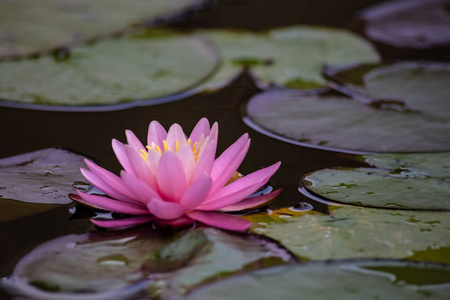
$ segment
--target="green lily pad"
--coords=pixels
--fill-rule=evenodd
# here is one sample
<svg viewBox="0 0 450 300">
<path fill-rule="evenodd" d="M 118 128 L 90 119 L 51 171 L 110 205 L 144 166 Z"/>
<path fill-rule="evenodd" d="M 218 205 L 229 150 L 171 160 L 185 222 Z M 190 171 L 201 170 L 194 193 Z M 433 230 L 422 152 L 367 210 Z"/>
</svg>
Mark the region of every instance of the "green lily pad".
<svg viewBox="0 0 450 300">
<path fill-rule="evenodd" d="M 318 262 L 289 266 L 283 266 L 260 270 L 227 279 L 199 289 L 186 298 L 190 300 L 213 299 L 246 299 L 250 300 L 297 299 L 357 299 L 447 299 L 450 294 L 450 267 L 446 265 L 401 261 L 379 260 L 375 261 L 367 260 L 355 260 L 351 261 Z"/>
<path fill-rule="evenodd" d="M 152 30 L 120 38 L 104 40 L 91 45 L 73 48 L 61 58 L 53 56 L 43 56 L 39 58 L 16 61 L 0 62 L 0 83 L 0 99 L 38 106 L 52 105 L 67 106 L 83 106 L 104 105 L 118 104 L 138 100 L 149 100 L 149 103 L 157 103 L 175 95 L 189 90 L 213 72 L 218 61 L 216 53 L 209 43 L 196 36 L 177 34 L 171 31 Z"/>
<path fill-rule="evenodd" d="M 414 112 L 402 108 L 398 110 L 399 105 L 394 103 L 394 108 L 388 106 L 378 106 L 371 103 L 331 94 L 312 94 L 308 92 L 285 90 L 272 90 L 256 95 L 247 103 L 245 121 L 247 125 L 269 136 L 295 144 L 329 150 L 336 150 L 353 153 L 382 152 L 433 152 L 450 150 L 450 112 L 449 106 L 450 91 L 448 83 L 450 79 L 450 72 L 439 72 L 443 77 L 438 78 L 434 75 L 432 80 L 425 76 L 419 76 L 422 80 L 411 79 L 415 86 L 405 80 L 392 80 L 390 86 L 386 80 L 384 87 L 392 92 L 396 87 L 399 91 L 405 89 L 405 93 L 422 95 L 422 103 L 415 105 L 406 105 L 413 107 Z"/>
<path fill-rule="evenodd" d="M 0 160 L 0 222 L 14 219 L 41 212 L 54 208 L 61 204 L 67 204 L 72 202 L 67 194 L 76 192 L 77 188 L 89 187 L 79 169 L 84 166 L 84 157 L 68 151 L 59 149 L 52 148 L 5 158 Z"/>
<path fill-rule="evenodd" d="M 270 214 L 266 212 L 245 217 L 257 224 L 252 230 L 257 233 L 265 235 L 277 240 L 302 259 L 319 260 L 353 258 L 408 258 L 418 256 L 425 261 L 450 263 L 450 212 L 410 211 L 365 208 L 355 206 L 333 207 L 330 216 L 316 212 L 294 213 L 290 214 L 274 212 Z"/>
<path fill-rule="evenodd" d="M 14 57 L 31 54 L 56 48 L 67 46 L 101 36 L 110 34 L 124 30 L 124 28 L 144 22 L 149 23 L 180 15 L 183 12 L 200 6 L 207 1 L 201 0 L 154 0 L 150 1 L 144 0 L 132 0 L 128 1 L 112 0 L 105 1 L 71 0 L 62 2 L 58 0 L 35 1 L 31 0 L 18 0 L 14 1 L 2 1 L 2 8 L 0 12 L 0 57 Z"/>
<path fill-rule="evenodd" d="M 450 153 L 439 153 L 435 154 L 401 154 L 369 155 L 365 156 L 366 162 L 388 169 L 365 168 L 341 168 L 320 170 L 306 174 L 302 179 L 302 183 L 307 189 L 328 199 L 342 203 L 366 206 L 370 207 L 435 210 L 450 210 Z"/>
<path fill-rule="evenodd" d="M 148 297 L 158 297 L 170 299 L 178 298 L 199 285 L 222 278 L 243 270 L 258 268 L 296 261 L 289 252 L 275 242 L 253 235 L 228 233 L 212 228 L 202 228 L 179 233 L 159 232 L 148 227 L 140 227 L 116 232 L 95 232 L 79 235 L 70 235 L 49 242 L 40 246 L 27 255 L 17 264 L 11 277 L 3 279 L 3 284 L 15 292 L 30 297 L 39 297 L 46 299 L 109 299 L 116 293 L 123 293 L 129 296 L 139 293 Z"/>
<path fill-rule="evenodd" d="M 304 26 L 295 26 L 282 28 L 260 33 L 241 31 L 205 30 L 199 32 L 211 39 L 218 48 L 223 57 L 223 61 L 219 71 L 205 84 L 204 89 L 214 89 L 225 85 L 239 74 L 243 67 L 248 67 L 260 86 L 266 87 L 272 84 L 301 89 L 323 87 L 326 82 L 321 74 L 323 65 L 327 64 L 331 65 L 379 61 L 379 56 L 370 44 L 350 32 L 341 29 Z"/>
<path fill-rule="evenodd" d="M 392 1 L 374 6 L 367 9 L 361 13 L 360 18 L 365 22 L 364 31 L 365 35 L 370 39 L 391 46 L 401 48 L 427 49 L 439 46 L 446 46 L 450 45 L 450 20 L 448 16 L 449 0 L 430 0 L 426 1 L 418 0 L 403 0 L 399 1 Z"/>
<path fill-rule="evenodd" d="M 153 99 L 149 102 L 158 103 L 175 94 L 187 91 L 210 74 L 216 66 L 217 58 L 215 51 L 202 38 L 186 35 L 179 35 L 169 31 L 153 30 L 117 39 L 105 40 L 92 45 L 72 49 L 62 61 L 52 56 L 46 56 L 36 59 L 6 62 L 0 63 L 1 73 L 9 75 L 0 77 L 0 97 L 6 100 L 35 105 L 59 105 L 63 106 L 116 104 L 138 100 Z"/>
</svg>

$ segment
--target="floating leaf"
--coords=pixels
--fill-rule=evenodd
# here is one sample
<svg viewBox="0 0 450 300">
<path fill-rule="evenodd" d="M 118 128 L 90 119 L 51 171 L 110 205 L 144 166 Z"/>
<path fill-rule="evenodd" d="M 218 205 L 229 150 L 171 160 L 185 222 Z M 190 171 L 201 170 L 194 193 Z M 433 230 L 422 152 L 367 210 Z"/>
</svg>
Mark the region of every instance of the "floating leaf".
<svg viewBox="0 0 450 300">
<path fill-rule="evenodd" d="M 31 0 L 16 0 L 14 1 L 2 1 L 2 8 L 0 12 L 0 57 L 13 57 L 30 54 L 70 45 L 97 37 L 121 31 L 125 28 L 143 22 L 149 23 L 160 21 L 164 18 L 177 16 L 183 12 L 200 6 L 207 1 L 201 0 L 173 0 L 169 1 L 163 0 L 131 0 L 126 2 L 118 0 L 99 1 L 79 0 L 70 0 L 62 2 L 58 0 L 35 1 Z"/>
<path fill-rule="evenodd" d="M 171 96 L 188 90 L 207 77 L 214 69 L 218 59 L 215 52 L 210 45 L 201 38 L 190 35 L 180 35 L 173 32 L 160 30 L 153 30 L 115 39 L 107 39 L 91 45 L 78 47 L 70 50 L 64 57 L 60 59 L 53 56 L 43 56 L 39 58 L 15 61 L 0 62 L 0 77 L 0 98 L 7 100 L 36 106 L 47 105 L 75 106 L 80 105 L 105 105 L 116 104 L 138 100 L 149 100 L 159 102 L 165 99 L 157 99 Z"/>
<path fill-rule="evenodd" d="M 397 90 L 405 94 L 422 95 L 420 104 L 410 105 L 415 112 L 393 109 L 389 107 L 381 107 L 340 96 L 297 91 L 283 90 L 272 90 L 255 96 L 247 103 L 245 123 L 257 130 L 272 137 L 299 145 L 331 150 L 337 150 L 356 153 L 379 152 L 425 152 L 450 151 L 450 111 L 449 107 L 450 89 L 450 72 L 439 72 L 443 77 L 431 76 L 418 76 L 407 82 L 405 75 L 404 80 L 391 80 L 389 85 L 386 79 L 384 86 L 387 91 Z M 398 109 L 398 103 L 393 105 Z"/>
<path fill-rule="evenodd" d="M 364 33 L 370 39 L 391 46 L 402 48 L 427 49 L 439 46 L 446 46 L 450 45 L 450 27 L 449 8 L 450 2 L 447 0 L 402 0 L 400 1 L 392 1 L 374 6 L 367 9 L 361 13 L 360 17 L 364 23 Z"/>
<path fill-rule="evenodd" d="M 80 167 L 84 166 L 84 157 L 65 150 L 52 148 L 1 159 L 0 162 L 0 221 L 6 221 L 29 215 L 35 213 L 42 212 L 58 206 L 52 204 L 65 204 L 73 202 L 68 197 L 68 193 L 73 193 L 79 188 L 88 187 L 80 171 Z"/>
<path fill-rule="evenodd" d="M 230 278 L 210 285 L 200 289 L 186 298 L 190 300 L 213 299 L 246 299 L 250 300 L 297 299 L 361 299 L 447 299 L 450 294 L 450 269 L 448 265 L 435 264 L 415 262 L 386 260 L 352 260 L 350 261 L 312 262 L 299 265 L 274 267 L 269 269 L 260 270 Z"/>
<path fill-rule="evenodd" d="M 210 282 L 246 269 L 254 269 L 294 261 L 290 253 L 274 242 L 254 235 L 242 234 L 232 234 L 210 228 L 187 231 L 181 233 L 159 232 L 148 227 L 138 227 L 127 231 L 109 232 L 94 232 L 86 234 L 66 236 L 41 245 L 21 260 L 10 277 L 3 280 L 4 284 L 15 292 L 29 297 L 47 299 L 85 299 L 110 299 L 112 294 L 121 292 L 129 296 L 136 293 L 148 293 L 147 297 L 159 297 L 171 299 L 178 298 L 188 291 L 205 282 Z"/>
<path fill-rule="evenodd" d="M 450 263 L 450 212 L 432 212 L 376 209 L 351 206 L 335 207 L 331 212 L 331 216 L 315 212 L 297 213 L 290 215 L 283 213 L 272 212 L 269 216 L 272 220 L 267 218 L 268 213 L 247 216 L 247 219 L 259 223 L 252 231 L 276 239 L 301 258 L 315 260 L 382 257 L 387 258 L 409 258 L 420 252 L 422 260 Z M 437 252 L 438 248 L 444 250 L 446 255 Z"/>
<path fill-rule="evenodd" d="M 327 64 L 342 64 L 368 62 L 377 62 L 379 59 L 378 55 L 371 45 L 357 36 L 341 29 L 313 27 L 309 26 L 296 26 L 277 29 L 262 33 L 256 33 L 241 31 L 206 30 L 200 32 L 215 43 L 223 57 L 223 62 L 220 69 L 207 83 L 205 88 L 211 88 L 222 87 L 235 77 L 243 67 L 248 67 L 261 86 L 266 87 L 271 84 L 301 89 L 323 87 L 325 80 L 321 75 L 322 65 Z"/>
<path fill-rule="evenodd" d="M 439 153 L 435 154 L 399 154 L 369 155 L 365 156 L 366 162 L 388 169 L 362 168 L 341 168 L 320 170 L 306 174 L 302 179 L 302 184 L 308 189 L 319 195 L 331 200 L 343 203 L 372 207 L 437 210 L 450 210 L 450 153 Z"/>
</svg>

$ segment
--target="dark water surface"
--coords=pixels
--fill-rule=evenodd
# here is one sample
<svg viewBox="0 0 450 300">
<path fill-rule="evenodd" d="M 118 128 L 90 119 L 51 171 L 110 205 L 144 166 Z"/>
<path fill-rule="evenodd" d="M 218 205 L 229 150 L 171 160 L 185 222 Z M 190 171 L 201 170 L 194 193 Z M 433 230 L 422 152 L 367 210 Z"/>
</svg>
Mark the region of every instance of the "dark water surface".
<svg viewBox="0 0 450 300">
<path fill-rule="evenodd" d="M 112 137 L 125 142 L 125 130 L 130 129 L 142 140 L 146 139 L 148 124 L 153 120 L 157 120 L 167 129 L 172 123 L 179 123 L 188 133 L 200 118 L 207 117 L 210 121 L 219 123 L 219 137 L 218 154 L 244 133 L 248 132 L 252 140 L 250 149 L 239 171 L 244 174 L 282 160 L 281 169 L 271 178 L 271 183 L 275 188 L 284 188 L 284 192 L 271 206 L 278 207 L 312 201 L 297 192 L 299 179 L 303 173 L 326 167 L 345 165 L 355 167 L 358 163 L 348 159 L 348 156 L 334 152 L 296 146 L 267 137 L 247 127 L 242 121 L 242 104 L 258 91 L 248 76 L 243 75 L 238 81 L 216 93 L 195 95 L 179 101 L 158 105 L 106 112 L 54 112 L 0 107 L 0 158 L 51 147 L 62 147 L 93 158 L 102 166 L 116 173 L 120 168 L 111 147 Z M 191 28 L 205 27 L 212 28 L 221 28 L 232 27 L 259 30 L 294 24 L 315 24 L 335 26 L 345 26 L 357 10 L 380 1 L 368 0 L 346 0 L 342 1 L 326 0 L 286 0 L 282 1 L 258 0 L 227 1 L 222 0 L 215 6 L 198 14 L 189 20 L 175 24 L 174 27 Z M 74 205 L 66 205 L 43 213 L 7 222 L 0 223 L 0 276 L 10 275 L 15 264 L 22 256 L 41 243 L 66 234 L 84 232 L 94 228 L 87 219 L 68 220 L 71 215 L 67 210 Z M 0 300 L 9 298 L 0 291 Z M 325 208 L 315 203 L 315 208 L 321 210 Z"/>
</svg>

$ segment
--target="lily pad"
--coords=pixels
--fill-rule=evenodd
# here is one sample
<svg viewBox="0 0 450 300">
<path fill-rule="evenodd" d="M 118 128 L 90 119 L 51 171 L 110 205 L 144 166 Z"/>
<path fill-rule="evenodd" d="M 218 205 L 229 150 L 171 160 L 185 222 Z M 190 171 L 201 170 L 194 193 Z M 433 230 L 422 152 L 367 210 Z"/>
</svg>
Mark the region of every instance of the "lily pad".
<svg viewBox="0 0 450 300">
<path fill-rule="evenodd" d="M 68 46 L 97 37 L 121 31 L 130 26 L 145 22 L 146 23 L 159 22 L 165 18 L 175 17 L 183 12 L 197 8 L 208 1 L 202 0 L 173 0 L 169 1 L 163 0 L 131 0 L 126 2 L 118 0 L 99 1 L 79 0 L 70 0 L 62 2 L 58 0 L 35 1 L 31 0 L 17 0 L 13 1 L 2 1 L 2 8 L 0 12 L 0 57 L 6 58 L 27 55 L 60 47 Z"/>
<path fill-rule="evenodd" d="M 150 297 L 173 299 L 180 298 L 183 294 L 199 285 L 248 269 L 254 269 L 296 261 L 289 252 L 274 242 L 254 235 L 232 234 L 210 228 L 201 228 L 180 233 L 160 232 L 147 227 L 138 227 L 127 231 L 109 232 L 95 232 L 79 235 L 66 236 L 49 242 L 40 246 L 27 255 L 17 264 L 13 273 L 9 278 L 3 279 L 3 284 L 19 294 L 40 299 L 109 299 L 117 292 L 130 296 L 136 293 Z"/>
<path fill-rule="evenodd" d="M 219 70 L 206 84 L 204 88 L 211 89 L 224 86 L 231 80 L 237 76 L 244 67 L 248 67 L 260 86 L 265 88 L 272 84 L 301 89 L 323 87 L 326 81 L 321 74 L 322 66 L 326 64 L 331 65 L 379 61 L 379 56 L 370 44 L 352 33 L 341 29 L 304 26 L 295 26 L 277 29 L 261 33 L 242 31 L 204 30 L 199 32 L 211 39 L 218 48 L 224 59 Z"/>
<path fill-rule="evenodd" d="M 427 152 L 450 151 L 450 110 L 448 109 L 450 94 L 448 82 L 450 82 L 450 71 L 447 77 L 439 78 L 436 82 L 422 77 L 422 81 L 411 79 L 416 87 L 408 93 L 417 91 L 417 95 L 427 95 L 420 104 L 410 106 L 416 111 L 398 110 L 399 105 L 394 103 L 394 107 L 379 105 L 332 94 L 312 94 L 308 92 L 285 90 L 272 90 L 256 95 L 247 103 L 245 121 L 247 125 L 267 135 L 287 142 L 316 148 L 354 153 L 383 152 Z M 384 87 L 392 91 L 396 88 L 400 91 L 413 85 L 403 80 L 397 80 L 388 87 L 387 80 Z"/>
<path fill-rule="evenodd" d="M 84 166 L 84 157 L 68 151 L 59 149 L 52 148 L 34 152 L 22 154 L 21 155 L 0 159 L 0 221 L 5 221 L 14 219 L 36 213 L 45 211 L 58 206 L 54 204 L 66 204 L 72 202 L 67 195 L 70 193 L 74 193 L 77 188 L 89 187 L 79 170 Z"/>
<path fill-rule="evenodd" d="M 328 199 L 343 203 L 372 207 L 435 210 L 450 210 L 450 153 L 438 153 L 436 154 L 399 154 L 371 155 L 365 156 L 366 162 L 388 169 L 364 168 L 346 168 L 324 169 L 306 174 L 302 179 L 302 183 L 307 189 Z"/>
<path fill-rule="evenodd" d="M 288 214 L 275 211 L 270 214 L 266 212 L 245 217 L 258 224 L 251 230 L 257 233 L 265 235 L 277 240 L 302 259 L 319 260 L 353 258 L 408 258 L 413 257 L 417 254 L 425 261 L 450 263 L 450 212 L 410 211 L 365 208 L 354 206 L 343 206 L 331 208 L 331 216 L 312 211 L 303 213 L 296 213 Z M 444 251 L 444 255 L 439 250 Z"/>
<path fill-rule="evenodd" d="M 450 267 L 446 265 L 401 261 L 379 260 L 375 261 L 367 260 L 352 260 L 354 261 L 317 262 L 291 266 L 283 266 L 260 270 L 227 279 L 210 285 L 200 289 L 186 298 L 190 300 L 213 299 L 246 299 L 250 300 L 297 299 L 301 298 L 318 300 L 323 299 L 409 299 L 413 300 L 424 299 L 447 299 L 450 294 Z"/>
<path fill-rule="evenodd" d="M 364 23 L 364 33 L 370 39 L 391 46 L 402 48 L 427 49 L 439 46 L 446 46 L 450 45 L 450 26 L 449 9 L 450 1 L 446 0 L 403 0 L 399 1 L 392 1 L 374 6 L 363 11 L 360 16 Z"/>
<path fill-rule="evenodd" d="M 215 51 L 207 42 L 196 36 L 178 34 L 172 31 L 158 30 L 151 30 L 120 38 L 103 40 L 94 44 L 71 49 L 60 58 L 53 56 L 43 56 L 39 58 L 15 61 L 0 62 L 0 83 L 0 99 L 38 106 L 54 105 L 65 106 L 90 106 L 94 110 L 96 105 L 108 105 L 140 100 L 149 100 L 148 103 L 158 103 L 190 89 L 207 77 L 215 69 L 218 59 Z"/>
</svg>

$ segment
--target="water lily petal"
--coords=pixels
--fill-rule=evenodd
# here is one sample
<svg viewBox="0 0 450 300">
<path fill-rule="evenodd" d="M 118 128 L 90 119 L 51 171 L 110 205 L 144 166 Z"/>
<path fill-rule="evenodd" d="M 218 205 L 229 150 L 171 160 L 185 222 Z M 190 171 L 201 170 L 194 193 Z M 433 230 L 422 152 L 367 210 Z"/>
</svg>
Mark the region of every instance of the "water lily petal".
<svg viewBox="0 0 450 300">
<path fill-rule="evenodd" d="M 162 200 L 158 198 L 154 198 L 149 202 L 147 206 L 149 210 L 152 214 L 158 218 L 163 219 L 175 219 L 180 217 L 184 215 L 185 211 L 186 211 L 185 208 L 178 203 L 170 202 Z"/>
<path fill-rule="evenodd" d="M 145 160 L 140 153 L 136 150 L 125 144 L 125 149 L 131 166 L 133 170 L 132 176 L 133 175 L 140 179 L 151 187 L 152 189 L 157 190 L 157 182 L 155 177 L 149 166 Z"/>
<path fill-rule="evenodd" d="M 143 216 L 131 217 L 122 219 L 112 220 L 101 220 L 91 219 L 91 222 L 100 227 L 107 228 L 121 228 L 134 226 L 152 221 L 156 218 L 155 217 L 151 215 L 147 215 L 149 216 Z"/>
<path fill-rule="evenodd" d="M 74 201 L 85 206 L 90 207 L 95 209 L 104 210 L 104 208 L 98 206 L 88 202 L 82 198 L 79 194 L 68 194 L 69 198 Z"/>
<path fill-rule="evenodd" d="M 132 200 L 119 192 L 115 189 L 103 181 L 101 177 L 97 176 L 96 174 L 91 171 L 81 168 L 80 170 L 83 175 L 88 181 L 102 192 L 113 198 L 114 198 L 123 202 L 130 202 L 134 200 Z"/>
<path fill-rule="evenodd" d="M 125 145 L 114 138 L 112 141 L 112 147 L 115 154 L 118 160 L 122 166 L 124 170 L 128 172 L 129 173 L 134 175 L 134 172 L 129 160 L 127 153 L 125 149 Z"/>
<path fill-rule="evenodd" d="M 169 147 L 169 149 L 175 152 L 176 150 L 176 141 L 180 142 L 179 143 L 179 146 L 184 145 L 186 142 L 186 136 L 183 131 L 181 126 L 179 124 L 175 123 L 169 129 L 166 139 L 166 141 Z"/>
<path fill-rule="evenodd" d="M 195 126 L 191 133 L 189 138 L 191 139 L 192 145 L 196 142 L 198 142 L 202 133 L 204 137 L 208 136 L 210 133 L 210 126 L 209 122 L 207 118 L 202 118 Z"/>
<path fill-rule="evenodd" d="M 116 191 L 125 197 L 129 199 L 133 199 L 137 200 L 133 193 L 125 186 L 120 178 L 116 175 L 107 170 L 100 167 L 91 161 L 85 159 L 85 163 L 94 174 L 95 174 L 112 189 Z M 120 200 L 120 198 L 113 195 L 103 190 L 101 191 L 115 198 Z M 91 182 L 94 186 L 98 187 L 96 183 Z"/>
<path fill-rule="evenodd" d="M 213 180 L 213 185 L 211 190 L 211 194 L 221 188 L 229 179 L 234 173 L 242 162 L 247 152 L 250 145 L 250 139 L 248 138 L 248 134 L 244 134 L 233 144 L 227 149 L 216 159 L 214 163 L 210 174 Z"/>
<path fill-rule="evenodd" d="M 183 166 L 186 178 L 187 185 L 191 185 L 193 177 L 196 163 L 194 155 L 190 146 L 186 144 L 182 146 L 181 146 L 177 152 L 176 153 Z"/>
<path fill-rule="evenodd" d="M 125 185 L 127 185 L 131 191 L 135 194 L 136 198 L 143 204 L 146 205 L 154 198 L 159 198 L 159 196 L 156 191 L 154 191 L 151 187 L 141 180 L 133 175 L 127 173 L 123 171 L 121 173 L 121 177 Z"/>
<path fill-rule="evenodd" d="M 227 212 L 237 211 L 254 208 L 257 208 L 261 206 L 266 204 L 278 196 L 282 191 L 282 188 L 267 194 L 260 195 L 255 197 L 247 198 L 233 205 L 222 208 L 220 211 Z"/>
<path fill-rule="evenodd" d="M 198 156 L 196 165 L 195 172 L 193 175 L 193 180 L 200 178 L 198 177 L 205 173 L 210 174 L 215 161 L 215 157 L 217 145 L 217 140 L 210 140 L 209 137 L 208 137 Z"/>
<path fill-rule="evenodd" d="M 271 176 L 277 171 L 281 163 L 278 162 L 269 167 L 256 171 L 237 180 L 227 185 L 209 197 L 198 209 L 205 210 L 217 210 L 234 204 L 244 199 L 261 187 L 262 183 L 266 183 Z"/>
<path fill-rule="evenodd" d="M 187 216 L 193 219 L 201 222 L 208 225 L 228 230 L 238 231 L 242 231 L 246 230 L 251 226 L 251 222 L 235 216 L 224 213 L 216 212 L 205 212 L 196 210 L 187 214 Z"/>
<path fill-rule="evenodd" d="M 176 155 L 176 154 L 170 151 L 165 151 L 161 156 L 158 167 L 157 177 L 159 189 L 163 199 L 169 201 L 174 202 L 178 202 L 184 193 L 187 187 L 186 178 L 182 164 Z"/>
<path fill-rule="evenodd" d="M 96 207 L 98 207 L 104 210 L 111 211 L 124 214 L 137 215 L 145 215 L 149 213 L 148 209 L 144 206 L 131 203 L 127 203 L 123 202 L 113 199 L 107 197 L 89 194 L 84 193 L 77 190 L 78 194 L 88 203 Z"/>
<path fill-rule="evenodd" d="M 145 149 L 145 148 L 138 138 L 136 136 L 131 130 L 127 130 L 125 131 L 127 139 L 127 144 L 131 146 L 133 148 L 137 150 Z"/>
<path fill-rule="evenodd" d="M 163 140 L 165 140 L 167 135 L 167 133 L 163 126 L 158 122 L 156 121 L 152 121 L 149 126 L 148 134 L 147 139 L 147 145 L 151 145 L 153 141 L 156 145 L 158 145 L 162 150 L 163 144 Z"/>
<path fill-rule="evenodd" d="M 203 175 L 193 182 L 191 186 L 188 187 L 186 191 L 181 198 L 180 203 L 186 210 L 191 210 L 197 207 L 205 200 L 209 193 L 210 189 L 212 185 L 212 181 L 211 177 L 204 173 Z"/>
<path fill-rule="evenodd" d="M 155 221 L 155 225 L 160 228 L 162 228 L 168 230 L 178 229 L 185 228 L 189 226 L 192 226 L 195 222 L 194 220 L 184 215 L 180 217 L 179 218 L 170 220 L 156 219 Z"/>
</svg>

